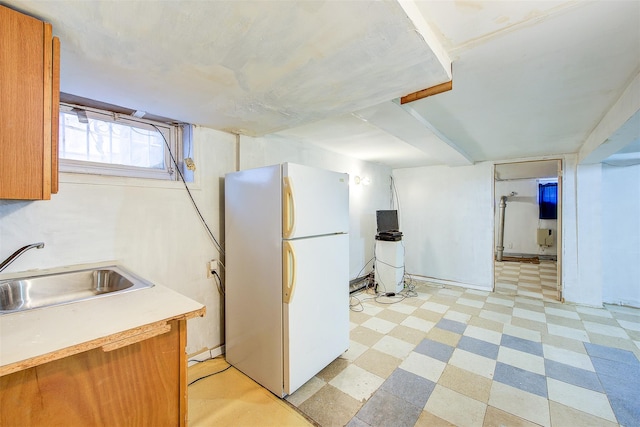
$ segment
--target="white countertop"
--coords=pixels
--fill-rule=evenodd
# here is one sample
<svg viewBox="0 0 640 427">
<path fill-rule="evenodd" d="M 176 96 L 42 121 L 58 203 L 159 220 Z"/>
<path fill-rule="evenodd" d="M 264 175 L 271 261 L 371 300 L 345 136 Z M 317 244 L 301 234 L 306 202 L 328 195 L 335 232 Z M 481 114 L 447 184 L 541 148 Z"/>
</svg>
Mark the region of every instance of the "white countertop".
<svg viewBox="0 0 640 427">
<path fill-rule="evenodd" d="M 204 315 L 205 306 L 166 287 L 156 285 L 151 287 L 63 305 L 35 309 L 9 314 L 0 315 L 0 375 L 4 375 L 64 357 L 103 346 L 125 338 L 130 338 L 166 324 L 170 320 L 191 318 Z"/>
</svg>

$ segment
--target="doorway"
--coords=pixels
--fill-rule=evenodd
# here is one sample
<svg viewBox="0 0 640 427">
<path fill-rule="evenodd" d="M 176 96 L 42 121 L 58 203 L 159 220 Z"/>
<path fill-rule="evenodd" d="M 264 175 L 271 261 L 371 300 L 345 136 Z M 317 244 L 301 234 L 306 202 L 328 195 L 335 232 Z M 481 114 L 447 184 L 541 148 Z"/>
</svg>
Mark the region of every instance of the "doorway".
<svg viewBox="0 0 640 427">
<path fill-rule="evenodd" d="M 562 301 L 562 160 L 557 159 L 494 164 L 494 292 L 525 296 L 531 298 Z"/>
</svg>

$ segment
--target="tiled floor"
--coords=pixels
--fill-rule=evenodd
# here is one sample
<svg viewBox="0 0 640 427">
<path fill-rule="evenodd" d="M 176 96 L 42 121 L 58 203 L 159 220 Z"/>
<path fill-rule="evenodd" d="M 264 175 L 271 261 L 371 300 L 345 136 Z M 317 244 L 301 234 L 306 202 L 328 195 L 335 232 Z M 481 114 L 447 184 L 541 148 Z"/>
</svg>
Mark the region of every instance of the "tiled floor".
<svg viewBox="0 0 640 427">
<path fill-rule="evenodd" d="M 542 261 L 538 264 L 511 262 L 499 262 L 495 261 L 495 291 L 502 294 L 523 296 L 546 301 L 557 301 L 557 266 L 555 262 L 551 261 Z"/>
<path fill-rule="evenodd" d="M 321 426 L 498 426 L 591 426 L 640 426 L 640 310 L 615 306 L 592 308 L 559 303 L 555 298 L 555 265 L 505 263 L 497 266 L 497 288 L 496 293 L 416 283 L 416 296 L 410 298 L 390 297 L 375 298 L 360 293 L 361 311 L 351 311 L 351 344 L 349 350 L 287 399 Z"/>
</svg>

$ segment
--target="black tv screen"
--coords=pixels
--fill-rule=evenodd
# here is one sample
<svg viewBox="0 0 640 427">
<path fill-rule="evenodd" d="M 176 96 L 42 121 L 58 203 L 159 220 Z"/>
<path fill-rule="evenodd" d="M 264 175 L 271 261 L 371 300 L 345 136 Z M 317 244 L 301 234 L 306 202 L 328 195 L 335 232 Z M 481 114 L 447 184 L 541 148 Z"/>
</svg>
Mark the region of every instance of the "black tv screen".
<svg viewBox="0 0 640 427">
<path fill-rule="evenodd" d="M 377 226 L 377 233 L 388 231 L 399 231 L 398 218 L 397 214 L 397 210 L 376 210 Z"/>
</svg>

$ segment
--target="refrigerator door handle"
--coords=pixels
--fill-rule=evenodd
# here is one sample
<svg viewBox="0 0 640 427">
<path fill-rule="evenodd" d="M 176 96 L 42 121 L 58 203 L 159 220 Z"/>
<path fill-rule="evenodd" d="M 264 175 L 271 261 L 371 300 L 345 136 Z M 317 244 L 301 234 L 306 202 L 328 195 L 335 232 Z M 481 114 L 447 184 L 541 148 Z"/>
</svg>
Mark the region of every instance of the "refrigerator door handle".
<svg viewBox="0 0 640 427">
<path fill-rule="evenodd" d="M 284 240 L 283 245 L 283 303 L 288 304 L 290 303 L 295 289 L 296 279 L 296 259 L 294 250 L 290 242 Z"/>
<path fill-rule="evenodd" d="M 282 217 L 283 223 L 283 238 L 290 238 L 293 234 L 295 223 L 295 209 L 293 193 L 292 182 L 290 177 L 283 177 L 283 213 Z"/>
</svg>

